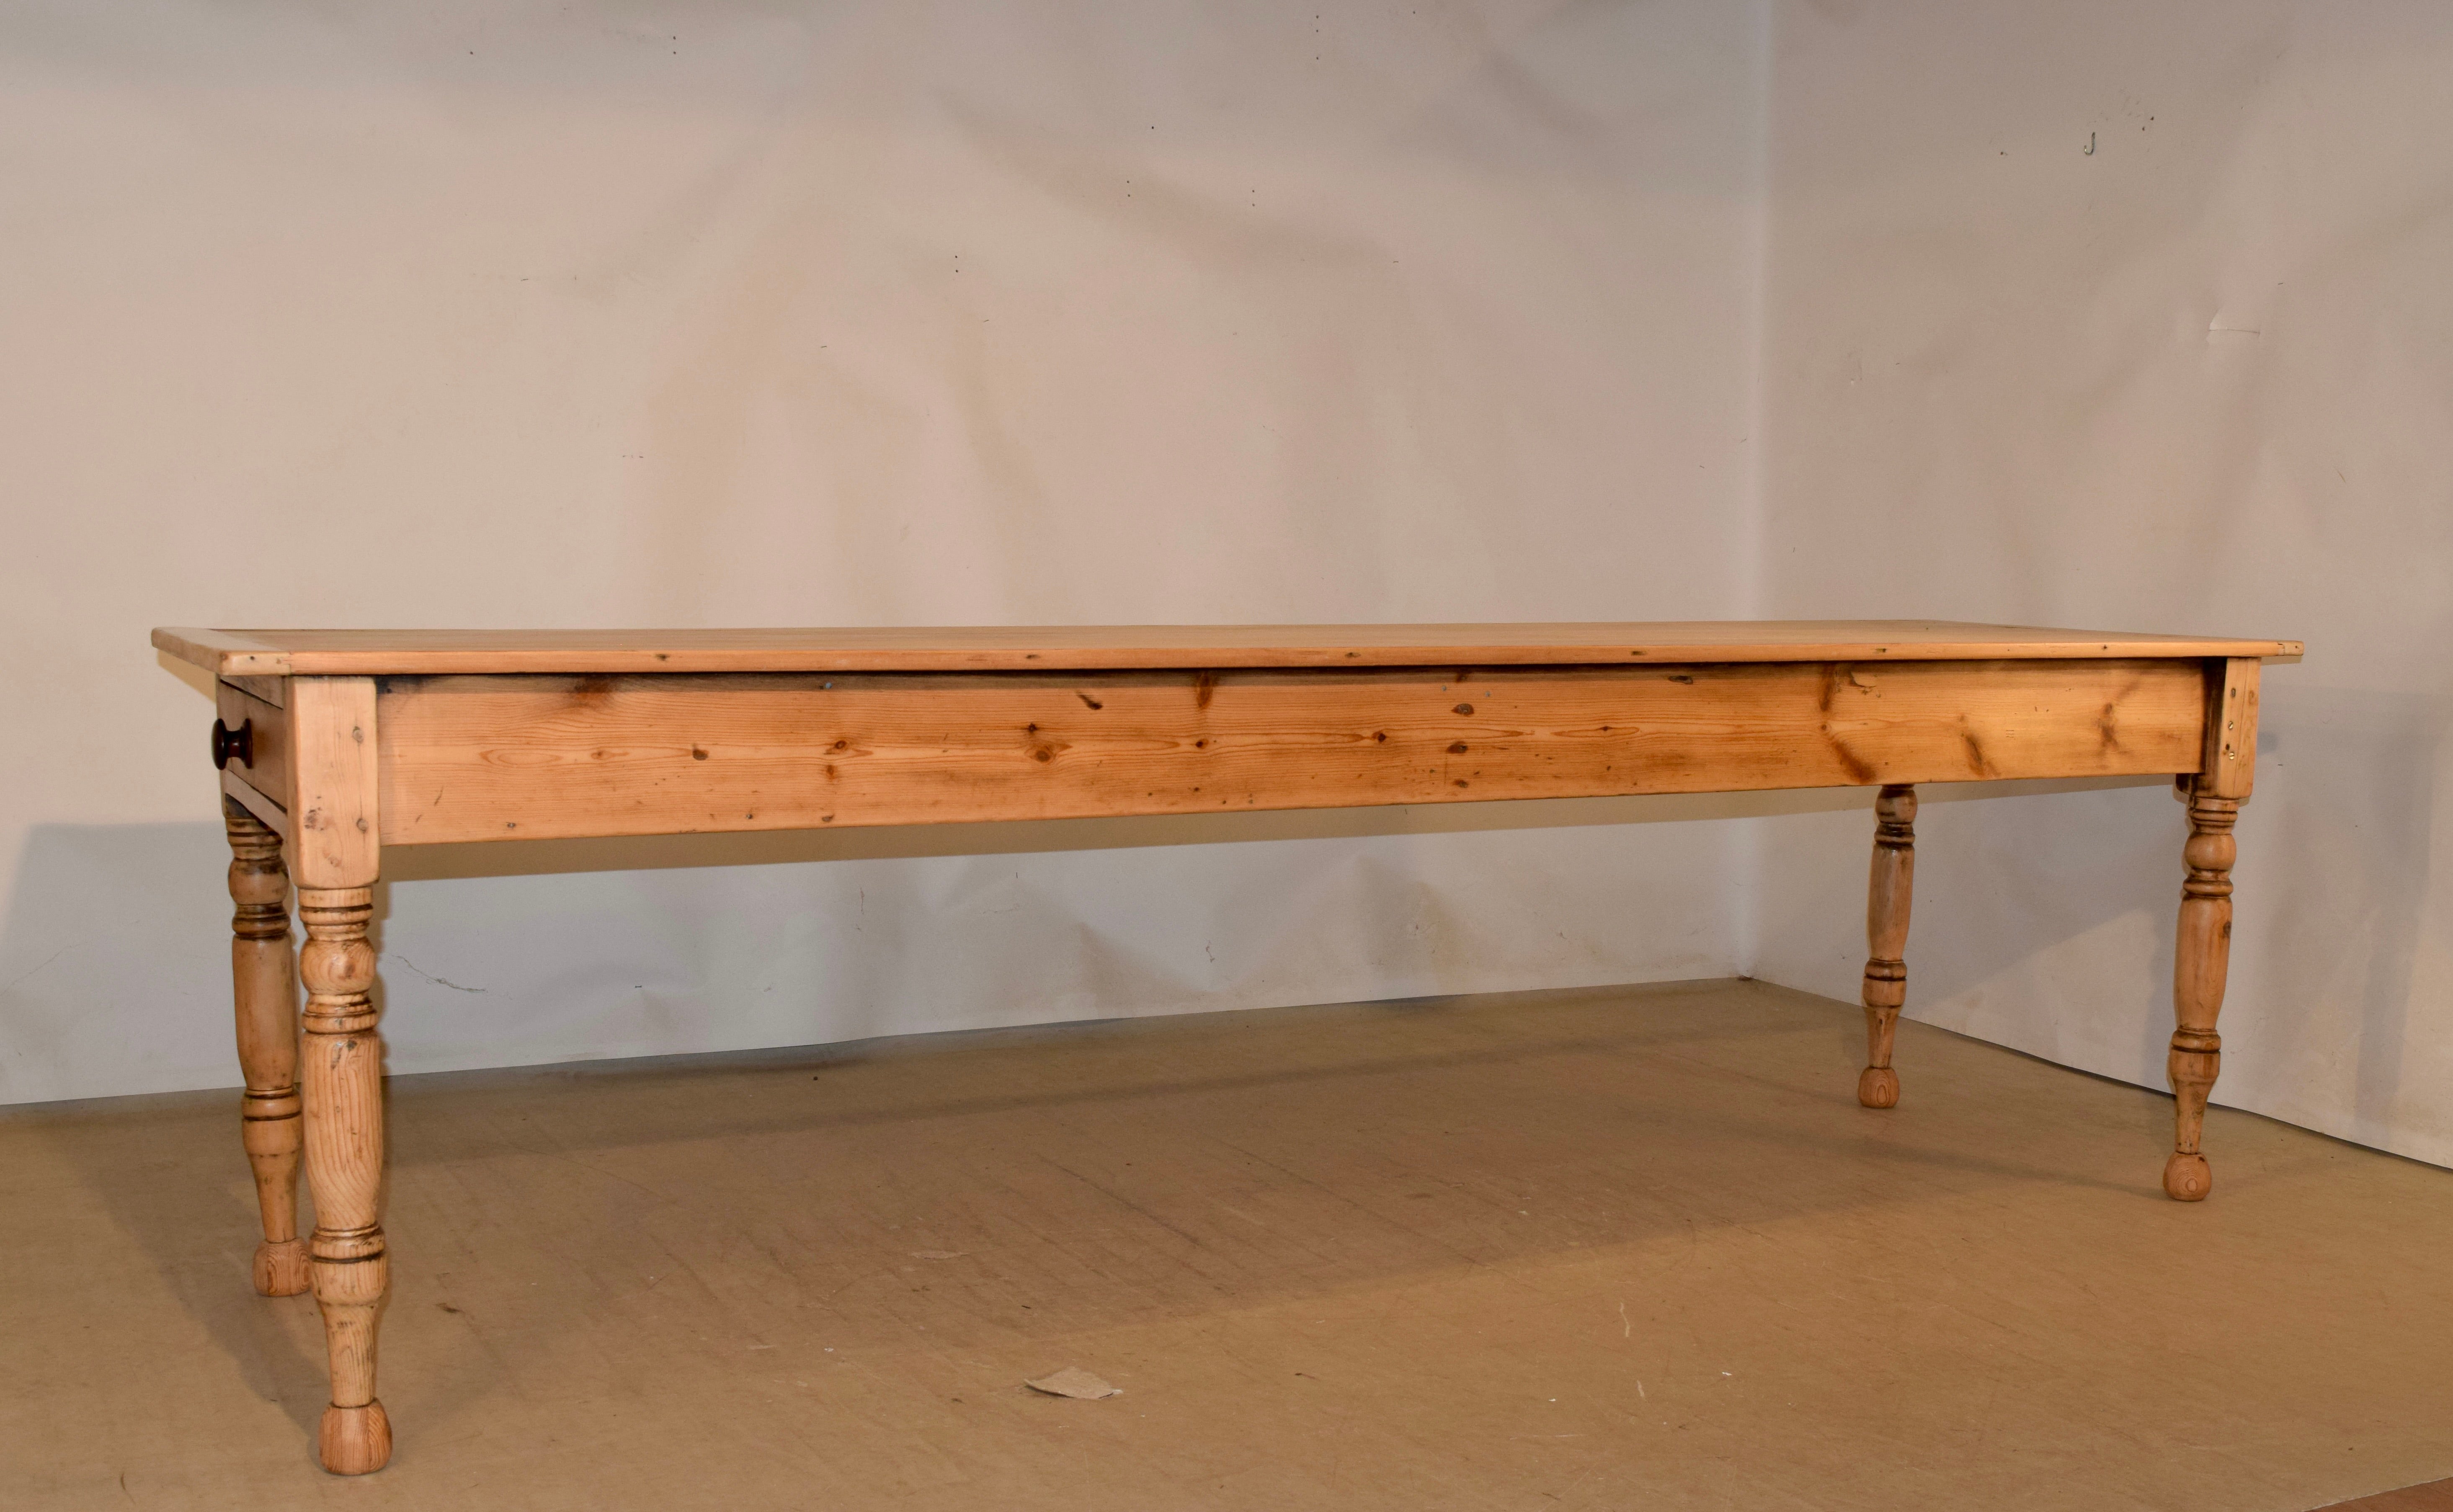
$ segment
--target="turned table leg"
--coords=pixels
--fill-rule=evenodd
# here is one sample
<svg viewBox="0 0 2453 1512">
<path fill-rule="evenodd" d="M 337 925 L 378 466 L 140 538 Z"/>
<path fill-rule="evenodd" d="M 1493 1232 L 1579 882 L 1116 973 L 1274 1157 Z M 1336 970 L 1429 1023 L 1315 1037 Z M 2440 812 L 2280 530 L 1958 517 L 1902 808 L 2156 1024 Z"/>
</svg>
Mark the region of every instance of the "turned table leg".
<svg viewBox="0 0 2453 1512">
<path fill-rule="evenodd" d="M 1893 1108 L 1900 1099 L 1899 1082 L 1891 1064 L 1897 1019 L 1905 1000 L 1905 945 L 1909 926 L 1914 864 L 1913 822 L 1918 806 L 1913 786 L 1888 785 L 1882 787 L 1875 806 L 1878 822 L 1870 872 L 1867 921 L 1868 954 L 1861 992 L 1867 1025 L 1868 1064 L 1862 1074 L 1857 1094 L 1862 1104 L 1870 1108 Z"/>
<path fill-rule="evenodd" d="M 2186 867 L 2177 932 L 2174 984 L 2175 1032 L 2171 1040 L 2166 1071 L 2176 1098 L 2176 1141 L 2164 1173 L 2164 1189 L 2174 1201 L 2204 1201 L 2211 1187 L 2210 1170 L 2201 1149 L 2204 1112 L 2219 1071 L 2221 1043 L 2216 1027 L 2225 990 L 2233 914 L 2231 872 L 2237 854 L 2232 833 L 2241 806 L 2252 793 L 2258 717 L 2260 664 L 2251 658 L 2210 663 L 2204 746 L 2201 769 L 2179 777 L 2175 793 L 2188 805 L 2190 833 L 2184 849 Z"/>
<path fill-rule="evenodd" d="M 366 936 L 372 906 L 370 888 L 300 889 L 300 915 L 308 936 L 299 963 L 309 992 L 305 1013 L 306 1156 L 318 1216 L 312 1239 L 313 1289 L 326 1324 L 332 1394 L 319 1428 L 319 1456 L 327 1469 L 345 1474 L 371 1472 L 387 1462 L 390 1449 L 389 1422 L 374 1392 L 378 1318 L 387 1296 L 389 1264 L 379 1213 L 384 1135 L 381 1078 L 382 1046 L 369 992 L 374 981 L 374 955 Z"/>
<path fill-rule="evenodd" d="M 298 1007 L 289 933 L 288 880 L 278 835 L 234 800 L 224 798 L 225 823 L 232 856 L 228 884 L 234 904 L 232 965 L 237 1046 L 245 1085 L 242 1101 L 242 1136 L 258 1196 L 264 1238 L 253 1260 L 253 1283 L 263 1296 L 293 1296 L 309 1289 L 309 1250 L 297 1230 L 297 1181 L 301 1150 L 301 1103 L 298 1085 Z"/>
<path fill-rule="evenodd" d="M 2190 834 L 2184 850 L 2187 868 L 2180 912 L 2175 965 L 2174 1005 L 2177 1027 L 2169 1044 L 2168 1077 L 2176 1097 L 2176 1145 L 2164 1172 L 2164 1190 L 2176 1201 L 2201 1201 L 2211 1189 L 2210 1170 L 2201 1151 L 2202 1128 L 2210 1092 L 2219 1073 L 2221 1040 L 2215 1029 L 2225 988 L 2233 907 L 2230 873 L 2237 852 L 2232 831 L 2241 805 L 2237 799 L 2192 795 L 2189 805 Z"/>
<path fill-rule="evenodd" d="M 384 1170 L 383 1048 L 373 1001 L 376 957 L 368 938 L 379 856 L 374 688 L 369 678 L 291 678 L 289 691 L 296 830 L 292 850 L 299 915 L 307 938 L 297 963 L 307 989 L 302 1053 L 305 1160 L 318 1218 L 310 1242 L 313 1290 L 325 1323 L 332 1392 L 317 1434 L 320 1462 L 336 1474 L 361 1474 L 382 1468 L 391 1453 L 391 1425 L 375 1391 L 378 1325 L 388 1291 L 389 1263 L 380 1209 Z"/>
</svg>

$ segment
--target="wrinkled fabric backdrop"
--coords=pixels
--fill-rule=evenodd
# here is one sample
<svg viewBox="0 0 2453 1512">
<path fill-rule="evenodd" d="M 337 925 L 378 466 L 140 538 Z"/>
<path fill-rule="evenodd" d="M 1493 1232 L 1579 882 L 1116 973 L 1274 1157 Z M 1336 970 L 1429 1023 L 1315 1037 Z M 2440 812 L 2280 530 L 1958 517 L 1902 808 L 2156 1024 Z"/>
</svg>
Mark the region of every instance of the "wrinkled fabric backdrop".
<svg viewBox="0 0 2453 1512">
<path fill-rule="evenodd" d="M 2453 12 L 2408 3 L 1942 4 L 598 4 L 344 10 L 23 4 L 0 14 L 0 688 L 17 718 L 0 757 L 0 1102 L 234 1084 L 208 702 L 146 650 L 150 625 L 624 626 L 1935 616 L 2305 638 L 2308 661 L 2269 672 L 2259 792 L 2244 817 L 2223 1103 L 2453 1164 L 2453 891 L 2441 880 L 2453 616 Z M 1860 963 L 1869 793 L 1835 792 L 397 850 L 378 904 L 394 1072 L 768 1045 L 1105 1016 L 1750 973 L 1847 999 Z M 1909 1012 L 2089 1070 L 2160 1084 L 2183 823 L 2161 784 L 1926 790 Z"/>
</svg>

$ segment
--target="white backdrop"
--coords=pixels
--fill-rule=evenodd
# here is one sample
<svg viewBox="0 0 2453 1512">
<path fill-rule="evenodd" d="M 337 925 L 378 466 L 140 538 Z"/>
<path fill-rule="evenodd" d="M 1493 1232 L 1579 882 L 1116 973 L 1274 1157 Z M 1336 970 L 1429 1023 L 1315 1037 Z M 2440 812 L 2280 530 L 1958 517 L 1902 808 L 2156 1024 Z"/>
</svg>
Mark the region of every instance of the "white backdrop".
<svg viewBox="0 0 2453 1512">
<path fill-rule="evenodd" d="M 1765 611 L 1801 616 L 1895 605 L 1904 613 L 2305 638 L 2305 662 L 2265 671 L 2257 791 L 2239 823 L 2235 944 L 2218 1100 L 2443 1164 L 2453 1164 L 2453 10 L 2437 3 L 1930 4 L 1784 7 L 1776 31 L 1764 393 Z M 2183 815 L 2164 788 L 2137 787 L 1962 804 L 1926 794 L 1908 969 L 1915 1015 L 2102 1074 L 2162 1084 Z M 1756 970 L 1782 983 L 1851 996 L 1865 944 L 1830 897 L 1863 883 L 1864 812 L 1769 822 Z"/>
<path fill-rule="evenodd" d="M 2452 381 L 2446 16 L 2437 5 L 2196 0 L 2159 9 L 1810 2 L 1427 6 L 612 5 L 345 14 L 301 4 L 13 7 L 0 16 L 0 601 L 7 703 L 29 722 L 0 751 L 0 1102 L 231 1084 L 206 706 L 142 649 L 150 624 L 664 625 L 1941 615 L 2307 638 L 2309 662 L 2271 672 L 2261 787 L 2242 825 L 2242 925 L 2219 1100 L 2453 1162 L 2443 784 L 2453 520 L 2443 425 Z M 394 1070 L 741 1046 L 1100 1015 L 1731 973 L 1854 996 L 1868 817 L 1862 793 L 395 852 L 382 926 Z M 1910 1012 L 2109 1074 L 2160 1083 L 2181 812 L 2158 788 L 2121 786 L 1925 806 Z"/>
<path fill-rule="evenodd" d="M 0 487 L 4 702 L 26 722 L 0 747 L 0 1101 L 230 1084 L 222 846 L 203 738 L 210 709 L 145 649 L 151 624 L 739 625 L 1683 617 L 1736 613 L 1745 586 L 1762 137 L 1760 14 L 1717 7 L 859 4 L 240 7 L 15 5 L 0 12 Z M 1739 956 L 1732 833 L 1692 803 L 1144 823 L 578 848 L 576 878 L 516 847 L 395 853 L 379 907 L 394 1071 L 803 1042 L 1070 1017 L 1730 973 Z"/>
</svg>

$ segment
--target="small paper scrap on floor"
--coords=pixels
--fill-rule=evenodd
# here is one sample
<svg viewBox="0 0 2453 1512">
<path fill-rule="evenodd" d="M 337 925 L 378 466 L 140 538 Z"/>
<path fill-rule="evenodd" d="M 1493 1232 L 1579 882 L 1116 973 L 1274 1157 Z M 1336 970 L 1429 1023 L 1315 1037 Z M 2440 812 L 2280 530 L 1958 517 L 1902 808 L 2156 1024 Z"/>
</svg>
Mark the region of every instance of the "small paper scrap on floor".
<svg viewBox="0 0 2453 1512">
<path fill-rule="evenodd" d="M 1083 1400 L 1095 1400 L 1121 1394 L 1122 1389 L 1088 1372 L 1073 1367 L 1067 1367 L 1041 1378 L 1025 1381 L 1025 1384 L 1031 1389 L 1045 1394 Z"/>
</svg>

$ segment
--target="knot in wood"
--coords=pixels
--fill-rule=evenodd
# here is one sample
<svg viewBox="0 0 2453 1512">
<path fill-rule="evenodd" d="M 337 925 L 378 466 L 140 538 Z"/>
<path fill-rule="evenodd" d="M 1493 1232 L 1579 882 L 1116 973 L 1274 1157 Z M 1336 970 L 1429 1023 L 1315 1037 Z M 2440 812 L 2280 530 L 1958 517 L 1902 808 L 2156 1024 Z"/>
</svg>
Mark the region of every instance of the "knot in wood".
<svg viewBox="0 0 2453 1512">
<path fill-rule="evenodd" d="M 299 972 L 309 992 L 324 997 L 361 997 L 369 991 L 375 979 L 376 957 L 373 948 L 363 939 L 337 941 L 311 937 L 299 952 Z"/>
</svg>

